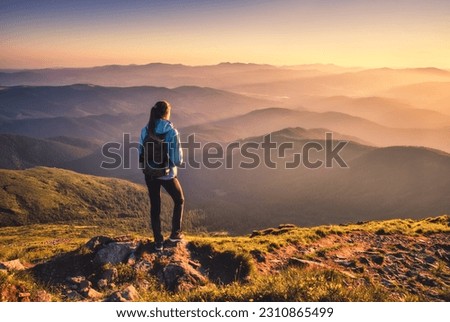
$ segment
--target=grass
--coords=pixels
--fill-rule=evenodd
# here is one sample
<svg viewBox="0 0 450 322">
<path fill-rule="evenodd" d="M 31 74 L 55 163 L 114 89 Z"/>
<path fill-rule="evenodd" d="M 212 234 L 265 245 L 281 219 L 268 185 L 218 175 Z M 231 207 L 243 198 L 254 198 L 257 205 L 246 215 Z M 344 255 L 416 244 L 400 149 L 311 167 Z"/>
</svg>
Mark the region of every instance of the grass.
<svg viewBox="0 0 450 322">
<path fill-rule="evenodd" d="M 25 225 L 45 223 L 75 223 L 79 225 L 100 225 L 128 231 L 143 232 L 148 229 L 149 221 L 149 199 L 146 187 L 123 180 L 86 175 L 67 170 L 43 167 L 38 167 L 26 170 L 0 170 L 0 227 Z M 201 210 L 189 210 L 185 215 L 186 230 L 201 230 L 205 215 Z M 172 201 L 167 194 L 163 194 L 161 219 L 164 227 L 170 226 L 171 210 Z"/>
<path fill-rule="evenodd" d="M 263 276 L 257 272 L 252 254 L 256 252 L 264 255 L 290 245 L 307 245 L 323 237 L 333 234 L 341 235 L 354 231 L 364 231 L 377 234 L 401 234 L 409 236 L 420 236 L 435 233 L 450 233 L 450 216 L 444 215 L 439 217 L 429 218 L 417 221 L 405 219 L 369 222 L 357 224 L 324 226 L 309 228 L 290 227 L 286 228 L 275 228 L 254 233 L 254 237 L 246 236 L 234 237 L 204 233 L 197 235 L 188 234 L 188 240 L 193 248 L 207 250 L 208 256 L 216 254 L 228 254 L 229 258 L 237 259 L 247 265 L 249 279 L 224 285 L 210 282 L 193 290 L 175 293 L 167 292 L 155 276 L 138 276 L 125 265 L 118 265 L 119 277 L 118 284 L 127 284 L 137 277 L 146 281 L 146 288 L 140 290 L 143 300 L 150 301 L 388 301 L 403 300 L 412 301 L 421 300 L 419 296 L 404 292 L 401 288 L 396 292 L 387 292 L 385 288 L 370 279 L 352 279 L 338 271 L 322 268 L 314 269 L 305 269 L 289 266 L 277 273 Z M 36 263 L 44 261 L 56 255 L 77 249 L 93 236 L 104 235 L 116 236 L 130 233 L 132 237 L 146 239 L 150 232 L 127 231 L 124 226 L 99 225 L 60 225 L 40 224 L 17 227 L 0 228 L 0 261 L 10 260 L 18 258 L 24 263 Z M 30 290 L 34 295 L 40 288 L 49 289 L 44 285 L 37 285 L 30 276 L 24 273 L 6 275 L 0 272 L 0 291 L 8 285 Z M 438 262 L 433 274 L 441 274 L 443 263 Z M 60 300 L 59 294 L 54 294 L 53 300 Z M 442 292 L 448 295 L 449 290 L 445 288 Z M 337 245 L 328 248 L 332 251 Z M 317 256 L 326 256 L 326 248 L 325 253 Z"/>
<path fill-rule="evenodd" d="M 353 281 L 333 270 L 304 270 L 297 268 L 291 267 L 276 274 L 265 276 L 257 276 L 249 282 L 244 284 L 236 282 L 225 286 L 216 285 L 211 283 L 193 290 L 172 294 L 160 288 L 157 283 L 153 282 L 150 288 L 143 295 L 143 301 L 185 301 L 194 302 L 217 301 L 276 301 L 283 302 L 306 301 L 312 302 L 323 301 L 385 301 L 394 300 L 394 297 L 381 287 L 368 282 L 362 283 Z"/>
</svg>

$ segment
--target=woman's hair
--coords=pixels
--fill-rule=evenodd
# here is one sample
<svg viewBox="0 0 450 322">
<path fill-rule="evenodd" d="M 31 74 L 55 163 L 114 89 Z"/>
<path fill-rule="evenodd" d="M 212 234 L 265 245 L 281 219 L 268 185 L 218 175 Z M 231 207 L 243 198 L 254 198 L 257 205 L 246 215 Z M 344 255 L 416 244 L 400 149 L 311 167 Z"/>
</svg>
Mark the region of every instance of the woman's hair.
<svg viewBox="0 0 450 322">
<path fill-rule="evenodd" d="M 170 104 L 166 101 L 158 101 L 152 108 L 150 114 L 150 118 L 147 126 L 150 133 L 156 134 L 155 133 L 156 121 L 165 117 L 169 112 L 171 108 Z"/>
</svg>

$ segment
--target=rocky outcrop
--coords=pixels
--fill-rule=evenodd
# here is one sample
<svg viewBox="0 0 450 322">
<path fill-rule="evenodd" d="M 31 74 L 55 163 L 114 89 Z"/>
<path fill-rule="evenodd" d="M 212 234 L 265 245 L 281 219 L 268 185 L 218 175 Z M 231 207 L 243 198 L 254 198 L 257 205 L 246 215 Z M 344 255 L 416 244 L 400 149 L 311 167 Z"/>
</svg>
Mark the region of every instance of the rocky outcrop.
<svg viewBox="0 0 450 322">
<path fill-rule="evenodd" d="M 98 236 L 91 239 L 83 246 L 79 250 L 62 255 L 48 262 L 35 266 L 32 270 L 35 276 L 44 283 L 60 288 L 64 299 L 68 301 L 136 301 L 142 299 L 138 291 L 148 289 L 149 279 L 154 278 L 169 292 L 177 292 L 189 290 L 205 284 L 209 281 L 209 269 L 193 257 L 189 249 L 189 244 L 183 243 L 166 243 L 164 250 L 160 252 L 155 252 L 153 242 L 148 241 L 134 240 L 125 236 L 113 238 L 102 236 Z M 231 266 L 232 272 L 223 271 L 224 276 L 217 280 L 222 281 L 228 280 L 225 274 L 236 274 L 236 267 L 240 264 L 236 262 L 235 266 Z M 230 264 L 232 257 L 224 257 L 228 261 L 220 266 L 225 268 Z M 217 277 L 217 272 L 213 269 L 213 282 Z"/>
<path fill-rule="evenodd" d="M 122 290 L 121 291 L 117 291 L 111 294 L 107 299 L 107 301 L 114 302 L 123 302 L 138 301 L 140 298 L 140 296 L 136 289 L 133 285 L 129 285 Z"/>
<path fill-rule="evenodd" d="M 112 264 L 114 265 L 123 262 L 128 259 L 131 254 L 136 248 L 136 243 L 132 242 L 111 242 L 106 245 L 102 248 L 96 252 L 94 259 L 94 263 L 98 265 Z"/>
</svg>

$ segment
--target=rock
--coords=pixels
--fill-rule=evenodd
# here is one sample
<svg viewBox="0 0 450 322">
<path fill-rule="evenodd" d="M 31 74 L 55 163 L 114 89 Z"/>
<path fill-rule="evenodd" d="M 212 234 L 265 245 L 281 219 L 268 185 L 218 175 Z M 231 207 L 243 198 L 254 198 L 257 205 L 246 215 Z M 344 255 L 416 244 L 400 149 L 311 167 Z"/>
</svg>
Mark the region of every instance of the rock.
<svg viewBox="0 0 450 322">
<path fill-rule="evenodd" d="M 403 245 L 404 244 L 399 243 L 394 245 L 397 249 L 404 251 L 408 251 L 408 248 Z"/>
<path fill-rule="evenodd" d="M 18 258 L 14 260 L 4 262 L 0 262 L 0 269 L 6 269 L 7 271 L 11 271 L 15 270 L 17 271 L 21 270 L 25 270 L 25 268 Z"/>
<path fill-rule="evenodd" d="M 384 257 L 380 255 L 372 255 L 371 258 L 372 262 L 376 263 L 374 264 L 382 265 L 384 261 Z"/>
<path fill-rule="evenodd" d="M 40 291 L 37 291 L 35 299 L 36 302 L 51 302 L 52 300 L 52 299 L 51 295 L 47 293 L 47 292 L 43 290 L 38 290 Z"/>
<path fill-rule="evenodd" d="M 66 298 L 70 301 L 78 301 L 83 299 L 82 295 L 77 292 L 73 290 L 69 290 L 66 294 Z"/>
<path fill-rule="evenodd" d="M 251 238 L 259 236 L 263 235 L 262 234 L 260 231 L 256 230 L 255 230 L 251 233 L 250 238 Z"/>
<path fill-rule="evenodd" d="M 125 261 L 129 256 L 135 248 L 133 244 L 128 242 L 114 242 L 108 244 L 97 252 L 94 258 L 94 263 L 98 265 L 104 265 L 109 263 L 115 265 L 113 264 L 118 264 Z"/>
<path fill-rule="evenodd" d="M 136 261 L 136 256 L 134 252 L 132 252 L 129 256 L 127 262 L 128 265 L 133 266 L 135 265 Z"/>
<path fill-rule="evenodd" d="M 139 293 L 137 291 L 133 285 L 130 285 L 123 290 L 122 293 L 123 298 L 124 298 L 129 301 L 135 301 L 139 299 L 140 297 Z"/>
<path fill-rule="evenodd" d="M 425 262 L 426 262 L 430 264 L 432 264 L 436 262 L 436 259 L 435 258 L 431 256 L 428 256 L 424 258 Z"/>
<path fill-rule="evenodd" d="M 147 290 L 151 287 L 151 283 L 145 279 L 137 279 L 135 285 L 141 290 Z"/>
<path fill-rule="evenodd" d="M 153 265 L 152 262 L 145 260 L 140 259 L 136 264 L 135 263 L 134 269 L 139 272 L 139 271 L 144 272 L 148 272 L 152 269 Z"/>
<path fill-rule="evenodd" d="M 108 269 L 102 272 L 101 277 L 102 279 L 106 279 L 109 283 L 113 282 L 118 276 L 118 272 L 117 268 L 113 267 L 115 268 Z"/>
<path fill-rule="evenodd" d="M 191 289 L 199 284 L 203 284 L 207 281 L 202 275 L 191 266 L 187 264 L 181 263 L 170 263 L 163 268 L 162 275 L 163 281 L 165 285 L 168 290 L 173 291 L 187 290 Z"/>
<path fill-rule="evenodd" d="M 296 228 L 297 226 L 293 224 L 281 224 L 277 227 L 280 229 L 287 228 Z"/>
<path fill-rule="evenodd" d="M 86 297 L 90 299 L 96 300 L 101 298 L 103 297 L 102 293 L 99 292 L 92 288 L 90 288 L 86 294 Z"/>
<path fill-rule="evenodd" d="M 108 280 L 106 279 L 100 279 L 99 281 L 98 279 L 97 286 L 99 289 L 103 289 L 107 287 L 108 285 Z"/>
<path fill-rule="evenodd" d="M 83 276 L 77 276 L 73 277 L 67 277 L 66 280 L 68 283 L 69 288 L 76 291 L 82 291 L 87 292 L 87 289 L 92 285 L 90 281 L 86 280 L 87 279 Z"/>
<path fill-rule="evenodd" d="M 78 286 L 80 291 L 84 293 L 87 293 L 91 287 L 92 285 L 92 283 L 88 280 L 84 280 L 80 282 L 79 286 Z"/>
<path fill-rule="evenodd" d="M 121 292 L 118 291 L 113 293 L 105 300 L 108 302 L 127 302 L 127 300 L 122 296 Z"/>
<path fill-rule="evenodd" d="M 162 275 L 166 286 L 169 290 L 174 291 L 180 283 L 180 280 L 186 275 L 185 271 L 183 267 L 179 265 L 171 263 L 172 264 L 167 265 L 163 270 L 163 275 Z"/>
<path fill-rule="evenodd" d="M 70 283 L 77 284 L 77 285 L 79 284 L 86 279 L 84 276 L 78 276 L 74 277 L 68 277 L 67 276 L 66 281 Z"/>
<path fill-rule="evenodd" d="M 342 266 L 349 268 L 355 268 L 356 266 L 356 262 L 353 260 L 343 260 L 338 259 L 334 260 L 336 263 Z"/>
<path fill-rule="evenodd" d="M 114 239 L 111 238 L 106 236 L 98 236 L 91 238 L 85 245 L 85 247 L 92 251 L 95 251 L 103 246 L 112 242 L 114 242 Z"/>
<path fill-rule="evenodd" d="M 110 295 L 107 299 L 107 301 L 114 302 L 124 302 L 137 301 L 141 298 L 134 286 L 130 285 L 121 291 L 114 292 L 114 293 Z"/>
<path fill-rule="evenodd" d="M 360 257 L 359 260 L 360 263 L 365 265 L 369 265 L 369 263 L 368 259 L 364 257 Z"/>
</svg>

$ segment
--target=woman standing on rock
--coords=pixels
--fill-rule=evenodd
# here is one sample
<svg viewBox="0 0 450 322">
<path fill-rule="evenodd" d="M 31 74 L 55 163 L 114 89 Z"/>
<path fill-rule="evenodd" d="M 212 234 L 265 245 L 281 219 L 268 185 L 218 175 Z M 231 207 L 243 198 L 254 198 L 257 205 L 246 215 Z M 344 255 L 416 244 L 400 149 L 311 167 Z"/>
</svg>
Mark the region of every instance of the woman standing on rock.
<svg viewBox="0 0 450 322">
<path fill-rule="evenodd" d="M 140 167 L 143 171 L 145 175 L 145 180 L 149 193 L 151 208 L 151 222 L 155 243 L 155 249 L 160 252 L 163 248 L 164 239 L 161 229 L 161 221 L 160 217 L 161 209 L 161 185 L 173 199 L 174 204 L 172 220 L 172 230 L 169 240 L 173 242 L 178 242 L 182 240 L 183 236 L 181 232 L 181 228 L 184 204 L 184 196 L 183 191 L 177 176 L 177 166 L 181 165 L 183 161 L 183 155 L 178 132 L 170 121 L 171 111 L 171 107 L 169 103 L 165 101 L 159 101 L 151 108 L 150 118 L 148 124 L 141 130 L 139 154 Z"/>
</svg>

